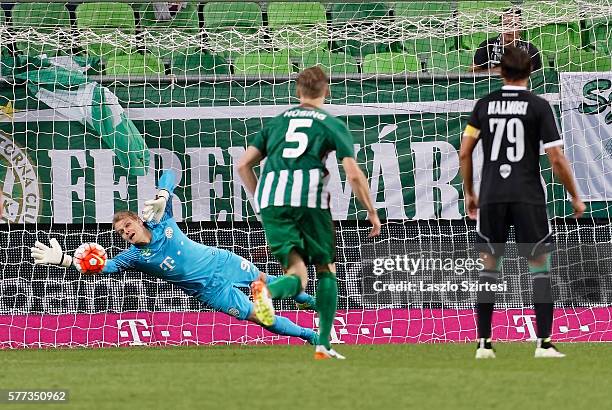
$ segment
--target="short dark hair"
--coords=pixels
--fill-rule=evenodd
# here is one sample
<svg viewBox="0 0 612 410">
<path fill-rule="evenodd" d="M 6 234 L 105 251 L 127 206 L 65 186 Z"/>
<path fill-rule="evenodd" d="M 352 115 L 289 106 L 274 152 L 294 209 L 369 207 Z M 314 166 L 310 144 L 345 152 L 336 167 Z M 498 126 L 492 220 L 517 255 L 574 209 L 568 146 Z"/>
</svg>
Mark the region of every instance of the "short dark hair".
<svg viewBox="0 0 612 410">
<path fill-rule="evenodd" d="M 507 46 L 504 50 L 504 53 L 501 59 L 501 74 L 504 79 L 513 81 L 526 79 L 530 76 L 532 68 L 532 63 L 529 54 L 523 49 L 511 46 Z"/>
<path fill-rule="evenodd" d="M 515 6 L 513 6 L 508 8 L 507 8 L 503 11 L 502 16 L 502 17 L 507 16 L 513 16 L 520 17 L 522 13 L 520 8 Z"/>
<path fill-rule="evenodd" d="M 325 95 L 328 85 L 329 79 L 323 70 L 318 66 L 313 66 L 302 71 L 298 76 L 296 81 L 296 85 L 300 96 L 311 98 L 317 98 Z"/>
</svg>

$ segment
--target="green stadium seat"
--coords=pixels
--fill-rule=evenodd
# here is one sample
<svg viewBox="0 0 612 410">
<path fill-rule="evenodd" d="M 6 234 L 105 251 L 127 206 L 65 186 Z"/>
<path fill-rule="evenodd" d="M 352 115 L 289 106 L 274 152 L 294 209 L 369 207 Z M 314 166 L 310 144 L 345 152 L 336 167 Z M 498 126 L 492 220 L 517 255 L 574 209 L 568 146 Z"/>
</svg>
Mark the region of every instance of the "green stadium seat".
<svg viewBox="0 0 612 410">
<path fill-rule="evenodd" d="M 286 50 L 285 52 L 276 52 L 272 53 L 268 52 L 256 52 L 238 56 L 234 61 L 234 75 L 251 75 L 255 76 L 262 75 L 276 75 L 283 76 L 288 75 L 293 72 L 293 66 L 289 54 Z"/>
<path fill-rule="evenodd" d="M 263 44 L 263 39 L 253 40 L 252 36 L 260 30 L 262 26 L 262 14 L 260 6 L 256 3 L 250 2 L 212 2 L 205 4 L 203 11 L 204 19 L 204 25 L 208 34 L 209 47 L 213 52 L 226 58 L 236 55 L 244 54 L 248 50 Z M 244 39 L 244 35 L 252 37 L 246 40 Z M 262 44 L 256 44 L 261 41 Z"/>
<path fill-rule="evenodd" d="M 403 23 L 406 27 L 414 29 L 417 27 L 431 27 L 431 31 L 445 27 L 449 27 L 454 12 L 454 8 L 450 2 L 396 2 L 394 9 L 394 14 L 397 21 Z M 441 53 L 451 49 L 456 49 L 456 37 L 450 35 L 452 30 L 448 29 L 449 36 L 445 37 L 435 36 L 436 37 L 427 36 L 412 40 L 406 41 L 402 44 L 406 50 L 414 51 L 418 54 L 436 52 Z"/>
<path fill-rule="evenodd" d="M 63 44 L 70 44 L 67 38 L 63 38 L 59 37 L 58 30 L 64 30 L 64 36 L 70 35 L 70 31 L 71 25 L 69 12 L 62 3 L 16 3 L 11 12 L 12 16 L 12 25 L 15 31 L 25 31 L 36 28 L 39 33 L 49 34 L 53 41 L 57 41 L 58 45 Z M 19 52 L 25 55 L 37 56 L 45 54 L 50 57 L 62 54 L 67 49 L 49 44 L 40 43 L 35 41 L 29 42 L 17 42 L 16 47 Z"/>
<path fill-rule="evenodd" d="M 335 27 L 339 27 L 356 22 L 360 25 L 364 25 L 366 21 L 374 22 L 375 20 L 385 18 L 389 13 L 389 7 L 383 3 L 333 3 L 331 7 L 331 22 Z M 390 51 L 389 44 L 374 44 L 352 39 L 350 40 L 335 40 L 335 47 L 344 52 L 354 56 L 362 56 L 374 53 L 382 53 Z"/>
<path fill-rule="evenodd" d="M 448 50 L 456 49 L 455 44 L 455 39 L 451 37 L 425 37 L 404 42 L 404 48 L 415 52 L 418 54 L 424 54 L 433 52 L 437 52 L 442 53 Z"/>
<path fill-rule="evenodd" d="M 171 73 L 177 75 L 205 75 L 214 74 L 221 75 L 230 73 L 230 67 L 226 60 L 219 56 L 206 53 L 198 53 L 189 55 L 177 54 L 172 61 L 172 66 Z"/>
<path fill-rule="evenodd" d="M 135 22 L 133 9 L 128 4 L 122 3 L 111 3 L 102 2 L 98 3 L 87 3 L 79 4 L 76 9 L 76 19 L 77 27 L 80 31 L 85 30 L 89 30 L 98 35 L 110 35 L 112 41 L 96 41 L 88 44 L 87 35 L 83 33 L 80 35 L 82 47 L 87 54 L 104 58 L 115 55 L 128 54 L 131 52 L 131 47 L 128 41 L 122 39 L 121 33 L 131 34 L 135 34 Z"/>
<path fill-rule="evenodd" d="M 491 23 L 498 27 L 503 11 L 512 7 L 511 1 L 486 1 L 458 0 L 458 20 L 461 32 L 476 29 L 477 31 L 470 34 L 463 34 L 460 38 L 460 46 L 465 49 L 475 50 L 483 41 L 498 34 L 489 31 L 484 32 Z"/>
<path fill-rule="evenodd" d="M 290 54 L 299 56 L 303 53 L 327 48 L 328 34 L 327 27 L 326 12 L 324 7 L 321 3 L 315 2 L 273 2 L 268 4 L 268 25 L 270 29 L 273 48 L 284 50 L 289 50 Z"/>
<path fill-rule="evenodd" d="M 328 75 L 357 74 L 359 70 L 357 62 L 353 56 L 342 53 L 332 53 L 325 51 L 318 52 L 306 53 L 301 56 L 298 63 L 300 70 L 310 67 L 318 65 L 322 67 L 326 71 Z"/>
<path fill-rule="evenodd" d="M 569 52 L 561 53 L 556 53 L 553 58 L 554 63 L 554 67 L 557 71 L 564 72 L 607 72 L 612 71 L 612 56 L 598 52 L 585 50 L 581 50 L 570 48 Z"/>
<path fill-rule="evenodd" d="M 407 1 L 397 2 L 394 7 L 394 15 L 397 17 L 402 17 L 410 20 L 423 22 L 424 21 L 430 20 L 435 23 L 446 22 L 454 15 L 455 8 L 451 2 L 445 2 L 431 1 L 427 2 Z"/>
<path fill-rule="evenodd" d="M 141 28 L 148 31 L 150 38 L 152 38 L 154 44 L 147 44 L 145 36 L 144 46 L 148 52 L 163 59 L 173 57 L 173 54 L 191 54 L 199 51 L 199 47 L 168 48 L 156 45 L 175 41 L 167 38 L 175 36 L 179 39 L 193 36 L 199 32 L 198 3 L 190 1 L 170 20 L 166 21 L 157 21 L 152 3 L 142 4 L 139 11 Z"/>
<path fill-rule="evenodd" d="M 577 48 L 582 48 L 580 22 L 575 22 L 548 24 L 527 30 L 525 35 L 526 39 L 534 44 L 541 52 L 548 53 L 567 53 L 570 47 Z M 532 12 L 534 17 L 541 20 L 544 16 L 545 20 L 558 18 L 570 14 L 578 14 L 578 9 L 573 1 L 559 1 L 555 3 L 546 3 L 530 0 L 523 3 L 524 14 L 527 19 Z"/>
<path fill-rule="evenodd" d="M 163 75 L 165 71 L 164 64 L 155 56 L 148 54 L 133 53 L 131 54 L 109 56 L 106 61 L 104 72 L 106 75 L 117 76 L 154 76 Z"/>
<path fill-rule="evenodd" d="M 426 62 L 427 71 L 434 73 L 452 73 L 456 74 L 469 72 L 473 64 L 473 51 L 469 50 L 454 50 L 452 51 L 442 52 L 442 53 L 435 51 L 427 55 Z"/>
<path fill-rule="evenodd" d="M 376 54 L 370 54 L 365 56 L 362 62 L 362 73 L 367 74 L 396 74 L 408 72 L 417 72 L 421 71 L 421 63 L 417 56 L 413 54 L 403 53 L 380 53 Z"/>
</svg>

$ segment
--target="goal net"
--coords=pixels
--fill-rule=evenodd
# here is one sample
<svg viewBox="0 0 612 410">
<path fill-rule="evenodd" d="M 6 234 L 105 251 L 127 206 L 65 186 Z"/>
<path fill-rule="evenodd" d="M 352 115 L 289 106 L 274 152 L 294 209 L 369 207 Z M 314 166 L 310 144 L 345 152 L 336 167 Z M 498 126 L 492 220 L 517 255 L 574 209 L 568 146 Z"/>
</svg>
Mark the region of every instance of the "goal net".
<svg viewBox="0 0 612 410">
<path fill-rule="evenodd" d="M 124 208 L 139 212 L 156 191 L 155 185 L 163 169 L 174 169 L 180 178 L 173 204 L 174 215 L 191 239 L 238 253 L 272 275 L 282 271 L 267 248 L 261 224 L 235 168 L 249 141 L 269 119 L 298 102 L 294 94 L 294 75 L 302 68 L 320 64 L 330 75 L 331 94 L 325 109 L 345 122 L 353 134 L 357 161 L 368 176 L 372 197 L 384 223 L 381 237 L 369 239 L 366 218 L 335 160 L 328 161 L 333 216 L 336 222 L 339 308 L 332 336 L 334 343 L 384 343 L 466 341 L 476 338 L 473 284 L 478 278 L 474 223 L 465 217 L 458 156 L 461 134 L 476 100 L 502 86 L 495 70 L 506 36 L 516 35 L 536 49 L 530 89 L 552 103 L 580 191 L 589 204 L 583 219 L 571 219 L 571 205 L 543 155 L 541 162 L 552 232 L 558 246 L 552 257 L 553 289 L 556 304 L 554 338 L 567 341 L 612 341 L 612 230 L 609 219 L 612 194 L 612 152 L 610 94 L 612 87 L 611 3 L 606 0 L 578 1 L 326 2 L 85 2 L 15 3 L 0 10 L 0 185 L 4 197 L 0 233 L 0 347 L 211 344 L 216 343 L 296 343 L 212 310 L 162 280 L 134 271 L 113 275 L 83 276 L 73 269 L 34 266 L 29 250 L 36 240 L 47 243 L 54 236 L 69 254 L 84 242 L 98 242 L 113 256 L 128 246 L 110 227 L 113 213 Z M 534 317 L 531 307 L 531 279 L 525 262 L 510 243 L 501 271 L 508 288 L 498 294 L 493 336 L 501 340 L 526 340 L 534 337 Z M 317 328 L 315 313 L 297 310 L 291 301 L 276 301 L 278 311 L 304 326 Z M 492 46 L 474 73 L 474 54 L 488 38 Z M 482 152 L 475 152 L 475 164 L 482 164 Z M 315 293 L 313 279 L 306 290 Z"/>
</svg>

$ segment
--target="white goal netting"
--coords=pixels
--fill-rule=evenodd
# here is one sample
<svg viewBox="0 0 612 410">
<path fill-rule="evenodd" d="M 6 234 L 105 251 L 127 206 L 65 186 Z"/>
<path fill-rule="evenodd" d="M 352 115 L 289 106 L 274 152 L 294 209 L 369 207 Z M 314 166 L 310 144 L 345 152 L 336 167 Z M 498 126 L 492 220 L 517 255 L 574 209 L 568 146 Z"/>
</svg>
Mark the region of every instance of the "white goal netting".
<svg viewBox="0 0 612 410">
<path fill-rule="evenodd" d="M 612 39 L 609 31 L 612 5 L 609 1 L 547 1 L 315 2 L 67 2 L 3 4 L 0 16 L 0 185 L 5 199 L 0 227 L 0 347 L 272 342 L 289 341 L 217 313 L 163 281 L 138 272 L 85 278 L 74 270 L 34 267 L 28 251 L 36 239 L 46 242 L 55 236 L 70 253 L 84 241 L 100 242 L 112 256 L 128 247 L 110 228 L 113 212 L 124 209 L 139 211 L 153 194 L 161 170 L 171 168 L 180 176 L 173 212 L 191 238 L 206 244 L 232 250 L 274 275 L 282 271 L 267 249 L 263 232 L 235 168 L 247 144 L 267 120 L 296 102 L 293 80 L 301 68 L 319 64 L 330 74 L 331 94 L 326 109 L 346 122 L 354 136 L 357 159 L 366 174 L 384 225 L 381 237 L 371 241 L 364 215 L 335 161 L 328 162 L 337 234 L 339 309 L 333 341 L 343 343 L 462 341 L 475 337 L 474 292 L 459 289 L 440 292 L 402 289 L 402 282 L 460 282 L 477 280 L 477 272 L 437 269 L 412 275 L 404 268 L 382 275 L 373 273 L 375 261 L 403 255 L 417 259 L 473 256 L 474 224 L 465 219 L 458 156 L 460 137 L 475 101 L 502 85 L 493 69 L 505 35 L 513 34 L 537 49 L 530 88 L 553 104 L 582 195 L 589 201 L 589 211 L 578 221 L 570 219 L 571 208 L 544 155 L 541 160 L 552 226 L 559 250 L 553 256 L 553 284 L 557 307 L 554 334 L 563 340 L 612 340 L 609 324 L 612 302 L 610 199 L 612 195 L 612 151 L 610 97 L 612 86 Z M 510 289 L 497 298 L 503 313 L 496 316 L 493 334 L 507 341 L 533 337 L 530 283 L 526 262 L 510 247 L 501 272 Z M 304 326 L 316 326 L 316 317 L 283 300 L 276 307 Z M 484 63 L 474 72 L 474 55 L 485 40 L 491 39 L 491 67 Z"/>
</svg>

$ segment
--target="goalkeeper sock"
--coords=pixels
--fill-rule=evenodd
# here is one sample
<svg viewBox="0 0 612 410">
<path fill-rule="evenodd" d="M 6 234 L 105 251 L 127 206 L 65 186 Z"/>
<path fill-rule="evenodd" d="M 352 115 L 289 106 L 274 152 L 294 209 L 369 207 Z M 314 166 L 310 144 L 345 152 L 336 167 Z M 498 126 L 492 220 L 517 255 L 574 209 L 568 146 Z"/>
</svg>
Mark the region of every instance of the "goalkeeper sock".
<svg viewBox="0 0 612 410">
<path fill-rule="evenodd" d="M 298 276 L 294 275 L 287 274 L 273 281 L 268 287 L 269 292 L 272 299 L 282 299 L 295 297 L 297 295 L 302 292 L 301 280 Z"/>
<path fill-rule="evenodd" d="M 481 338 L 487 339 L 491 338 L 491 325 L 496 293 L 486 289 L 486 285 L 491 285 L 497 283 L 499 272 L 495 271 L 482 271 L 479 275 L 479 290 L 477 293 L 477 303 L 476 307 L 478 328 L 478 337 Z"/>
<path fill-rule="evenodd" d="M 313 329 L 304 328 L 296 324 L 287 318 L 276 314 L 274 324 L 265 328 L 274 333 L 281 335 L 297 337 L 307 341 L 311 344 L 315 344 L 317 340 L 317 334 Z"/>
<path fill-rule="evenodd" d="M 330 339 L 330 335 L 335 317 L 337 306 L 337 296 L 338 292 L 336 276 L 330 272 L 317 273 L 316 300 L 316 307 L 319 317 L 319 344 L 324 346 L 328 349 L 331 349 Z"/>
<path fill-rule="evenodd" d="M 313 296 L 302 291 L 302 292 L 297 295 L 293 298 L 296 303 L 301 304 L 307 304 L 313 309 L 315 309 L 316 303 L 315 299 Z"/>
<path fill-rule="evenodd" d="M 545 339 L 549 337 L 551 333 L 554 310 L 554 306 L 552 296 L 552 290 L 550 274 L 549 272 L 539 272 L 533 276 L 533 300 L 536 317 L 537 337 L 543 339 Z"/>
<path fill-rule="evenodd" d="M 300 293 L 293 297 L 294 301 L 300 304 L 309 304 L 314 310 L 315 302 L 315 298 L 311 295 L 303 291 L 300 292 Z M 267 283 L 268 287 L 273 283 L 278 280 L 284 276 L 267 275 Z"/>
</svg>

